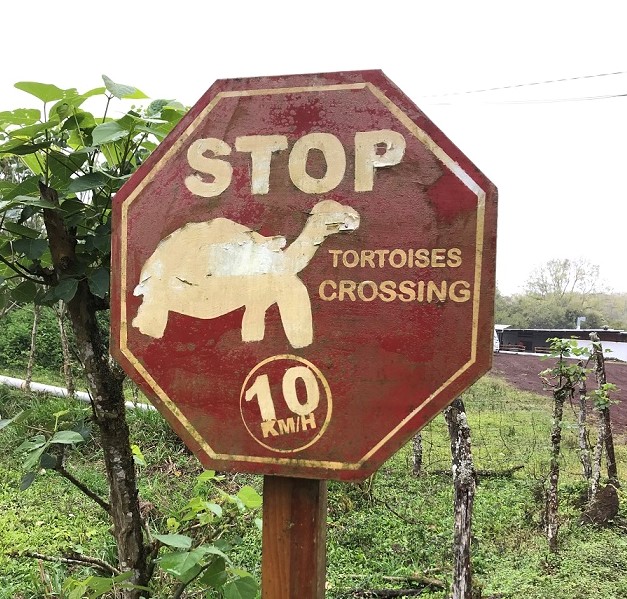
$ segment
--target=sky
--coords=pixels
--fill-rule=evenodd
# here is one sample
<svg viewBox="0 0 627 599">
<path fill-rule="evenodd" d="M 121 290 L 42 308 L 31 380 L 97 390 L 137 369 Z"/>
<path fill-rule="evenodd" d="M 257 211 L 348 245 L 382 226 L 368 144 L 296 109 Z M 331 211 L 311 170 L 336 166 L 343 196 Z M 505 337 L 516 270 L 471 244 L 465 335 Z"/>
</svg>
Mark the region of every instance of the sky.
<svg viewBox="0 0 627 599">
<path fill-rule="evenodd" d="M 627 234 L 627 40 L 623 0 L 569 1 L 554 0 L 498 1 L 424 1 L 318 0 L 314 2 L 241 0 L 229 2 L 179 0 L 175 3 L 110 0 L 98 4 L 81 1 L 24 0 L 3 3 L 0 39 L 3 59 L 0 69 L 0 110 L 37 105 L 37 100 L 12 87 L 17 81 L 38 81 L 85 91 L 102 85 L 102 74 L 140 89 L 150 97 L 175 99 L 192 106 L 216 79 L 268 75 L 380 69 L 417 104 L 499 189 L 499 214 L 497 252 L 497 286 L 505 295 L 521 292 L 532 271 L 552 259 L 582 259 L 600 267 L 601 283 L 610 291 L 627 292 L 626 238 Z"/>
</svg>

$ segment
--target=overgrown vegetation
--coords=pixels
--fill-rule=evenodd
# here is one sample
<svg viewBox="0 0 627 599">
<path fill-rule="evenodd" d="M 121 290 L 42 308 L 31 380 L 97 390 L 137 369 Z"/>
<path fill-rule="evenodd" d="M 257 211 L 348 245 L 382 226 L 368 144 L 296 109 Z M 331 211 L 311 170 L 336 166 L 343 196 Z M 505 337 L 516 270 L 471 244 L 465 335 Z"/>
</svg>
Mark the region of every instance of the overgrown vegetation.
<svg viewBox="0 0 627 599">
<path fill-rule="evenodd" d="M 543 599 L 576 599 L 590 596 L 590 589 L 605 599 L 618 599 L 627 596 L 627 581 L 622 574 L 627 566 L 625 503 L 621 498 L 621 514 L 611 525 L 601 529 L 580 524 L 581 511 L 587 497 L 587 483 L 581 478 L 575 417 L 566 409 L 560 464 L 560 560 L 550 556 L 541 524 L 544 485 L 550 459 L 551 400 L 515 390 L 500 381 L 486 376 L 463 396 L 473 434 L 473 454 L 479 477 L 473 520 L 473 564 L 475 579 L 483 586 L 483 597 Z M 424 475 L 413 477 L 410 446 L 385 463 L 371 485 L 330 483 L 327 596 L 332 599 L 358 598 L 357 589 L 423 588 L 422 597 L 445 599 L 451 579 L 453 524 L 450 443 L 444 419 L 440 415 L 423 431 Z M 16 448 L 23 438 L 37 434 L 42 422 L 54 423 L 54 414 L 70 410 L 63 418 L 73 422 L 84 414 L 84 405 L 51 398 L 40 398 L 0 388 L 0 413 L 6 418 L 30 405 L 28 416 L 0 432 L 0 572 L 4 572 L 1 599 L 60 597 L 66 578 L 83 579 L 90 573 L 81 566 L 9 557 L 7 553 L 30 551 L 62 556 L 77 552 L 110 560 L 115 550 L 107 531 L 109 524 L 105 514 L 67 482 L 47 470 L 24 492 L 18 490 L 24 474 Z M 172 517 L 180 521 L 196 491 L 201 468 L 156 412 L 134 411 L 129 418 L 132 442 L 136 444 L 145 463 L 139 466 L 138 482 L 143 500 L 142 507 L 153 533 L 174 534 Z M 221 538 L 229 541 L 233 571 L 243 568 L 259 579 L 261 534 L 254 521 L 260 515 L 254 509 L 228 523 Z M 107 493 L 101 453 L 95 438 L 71 451 L 67 468 L 97 492 Z M 202 487 L 208 501 L 222 502 L 223 492 L 234 496 L 246 484 L 260 491 L 261 479 L 245 475 L 231 475 Z M 162 570 L 153 582 L 156 597 L 171 598 L 176 579 Z M 616 446 L 619 466 L 625 463 L 625 445 Z M 219 597 L 217 591 L 209 591 L 208 597 Z"/>
<path fill-rule="evenodd" d="M 33 306 L 24 306 L 9 311 L 2 319 L 2 333 L 0 337 L 0 368 L 2 372 L 19 372 L 28 358 L 33 320 Z M 41 312 L 37 332 L 36 355 L 36 366 L 40 372 L 46 372 L 53 376 L 57 373 L 62 379 L 63 357 L 59 336 L 59 329 L 56 315 L 50 307 L 45 307 Z M 75 369 L 78 364 L 74 363 Z"/>
<path fill-rule="evenodd" d="M 98 316 L 109 309 L 110 254 L 112 198 L 122 185 L 145 160 L 156 146 L 176 125 L 185 111 L 183 106 L 167 100 L 156 100 L 141 109 L 132 107 L 120 118 L 110 118 L 111 101 L 147 99 L 145 95 L 134 87 L 117 83 L 103 75 L 104 86 L 80 93 L 75 88 L 63 89 L 51 84 L 25 81 L 17 83 L 15 87 L 40 100 L 40 108 L 0 112 L 0 155 L 4 160 L 0 176 L 0 309 L 4 314 L 13 304 L 39 306 L 64 304 L 74 333 L 74 348 L 90 391 L 92 419 L 99 434 L 107 478 L 109 502 L 98 502 L 110 519 L 117 550 L 114 561 L 103 569 L 109 574 L 116 571 L 116 593 L 127 599 L 140 599 L 155 572 L 155 559 L 163 543 L 162 539 L 147 537 L 136 482 L 136 472 L 125 413 L 124 372 L 109 359 L 107 330 Z M 44 449 L 33 466 L 46 468 L 52 458 Z M 109 583 L 94 579 L 90 585 L 94 594 L 106 591 Z M 35 452 L 48 443 L 65 446 L 45 438 L 30 441 Z M 97 112 L 88 111 L 85 107 L 99 99 L 101 106 Z"/>
</svg>

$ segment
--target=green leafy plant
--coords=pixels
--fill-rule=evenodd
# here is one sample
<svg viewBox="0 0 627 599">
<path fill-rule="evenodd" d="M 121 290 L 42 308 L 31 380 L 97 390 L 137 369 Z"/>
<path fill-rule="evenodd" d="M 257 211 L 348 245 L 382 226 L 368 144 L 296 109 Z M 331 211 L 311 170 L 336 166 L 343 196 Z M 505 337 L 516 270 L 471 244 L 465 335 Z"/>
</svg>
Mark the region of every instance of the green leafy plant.
<svg viewBox="0 0 627 599">
<path fill-rule="evenodd" d="M 26 472 L 23 477 L 20 486 L 20 490 L 24 491 L 33 483 L 42 469 L 63 470 L 63 459 L 66 446 L 74 446 L 87 440 L 91 430 L 82 422 L 73 424 L 72 428 L 60 429 L 60 425 L 63 421 L 63 417 L 69 413 L 67 409 L 54 414 L 54 423 L 52 431 L 49 435 L 39 434 L 25 441 L 17 447 L 16 451 L 24 456 L 22 465 Z"/>
<path fill-rule="evenodd" d="M 550 356 L 557 359 L 554 366 L 541 372 L 540 376 L 547 385 L 552 389 L 554 401 L 553 416 L 551 435 L 551 449 L 548 482 L 545 499 L 545 511 L 543 517 L 550 551 L 555 554 L 558 549 L 558 533 L 560 525 L 558 514 L 558 487 L 560 472 L 559 460 L 561 451 L 564 403 L 573 400 L 577 387 L 585 380 L 587 372 L 581 360 L 567 362 L 567 358 L 589 356 L 589 351 L 587 347 L 579 347 L 576 339 L 549 338 Z"/>
<path fill-rule="evenodd" d="M 179 513 L 167 519 L 168 534 L 154 535 L 157 549 L 162 545 L 172 549 L 158 558 L 159 567 L 179 581 L 175 598 L 192 582 L 204 588 L 219 590 L 226 599 L 254 599 L 259 586 L 247 571 L 234 567 L 228 555 L 237 539 L 227 541 L 224 537 L 235 519 L 258 510 L 262 503 L 261 497 L 253 487 L 245 485 L 235 494 L 230 494 L 215 484 L 224 478 L 211 471 L 205 471 L 198 477 L 193 496 Z M 208 499 L 207 484 L 213 493 L 213 499 Z M 255 523 L 260 527 L 260 521 L 256 518 Z"/>
<path fill-rule="evenodd" d="M 255 524 L 260 526 L 260 520 L 254 516 L 263 503 L 261 497 L 254 488 L 248 485 L 242 486 L 236 494 L 227 493 L 217 484 L 225 478 L 212 471 L 205 471 L 198 478 L 192 490 L 193 495 L 177 513 L 164 520 L 166 532 L 151 534 L 151 563 L 175 581 L 171 585 L 171 597 L 182 597 L 187 590 L 202 591 L 227 599 L 254 599 L 260 587 L 250 573 L 234 565 L 229 555 L 241 540 L 237 536 L 229 535 L 237 519 L 250 517 L 255 519 Z M 151 590 L 130 583 L 128 573 L 108 577 L 90 576 L 82 580 L 70 578 L 64 584 L 70 598 L 95 598 L 116 589 Z"/>
<path fill-rule="evenodd" d="M 160 100 L 150 103 L 146 109 L 132 109 L 120 118 L 114 119 L 107 116 L 112 99 L 146 99 L 145 95 L 134 87 L 118 84 L 104 75 L 105 86 L 80 93 L 75 89 L 61 89 L 54 85 L 23 81 L 15 86 L 43 101 L 43 110 L 28 109 L 0 112 L 0 156 L 9 157 L 22 167 L 17 177 L 0 179 L 0 293 L 20 303 L 36 302 L 53 304 L 57 300 L 70 301 L 77 291 L 79 281 L 85 280 L 96 297 L 104 299 L 108 294 L 110 233 L 109 215 L 112 196 L 179 120 L 184 108 L 177 103 Z M 55 269 L 42 216 L 43 209 L 57 211 L 67 226 L 75 230 L 77 260 L 64 274 Z M 99 98 L 104 100 L 104 116 L 98 117 L 84 108 L 86 104 Z M 42 189 L 54 189 L 50 198 L 42 194 Z"/>
<path fill-rule="evenodd" d="M 183 106 L 168 100 L 156 100 L 139 107 L 133 106 L 117 119 L 109 116 L 113 100 L 147 100 L 145 94 L 133 87 L 117 83 L 104 75 L 104 86 L 81 92 L 73 88 L 63 89 L 51 84 L 34 82 L 19 82 L 16 87 L 41 101 L 41 109 L 21 108 L 0 114 L 0 310 L 12 305 L 65 303 L 74 334 L 76 356 L 82 366 L 92 399 L 93 420 L 99 431 L 110 493 L 115 500 L 109 505 L 72 478 L 59 461 L 55 469 L 98 503 L 111 518 L 117 550 L 117 558 L 122 570 L 133 572 L 128 582 L 133 588 L 121 591 L 123 597 L 138 599 L 141 594 L 136 589 L 147 585 L 152 572 L 139 505 L 133 454 L 124 410 L 123 373 L 108 357 L 108 335 L 101 325 L 99 313 L 108 309 L 111 224 L 111 204 L 113 196 L 186 112 Z M 62 437 L 53 437 L 30 439 L 24 448 L 28 465 L 34 469 L 23 483 L 24 487 L 52 448 L 63 447 Z M 99 114 L 87 108 L 93 105 L 101 107 Z"/>
<path fill-rule="evenodd" d="M 614 384 L 610 383 L 603 383 L 599 389 L 594 390 L 589 393 L 589 397 L 593 400 L 595 407 L 600 410 L 609 408 L 613 402 L 610 397 L 610 393 L 618 391 L 618 387 Z"/>
</svg>

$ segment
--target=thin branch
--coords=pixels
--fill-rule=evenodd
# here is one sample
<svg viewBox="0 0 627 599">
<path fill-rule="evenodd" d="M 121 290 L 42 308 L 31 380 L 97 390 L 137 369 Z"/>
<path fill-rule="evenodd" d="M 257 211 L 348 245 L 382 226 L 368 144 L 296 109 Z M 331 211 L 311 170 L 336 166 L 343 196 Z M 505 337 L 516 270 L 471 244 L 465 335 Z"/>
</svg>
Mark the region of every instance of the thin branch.
<svg viewBox="0 0 627 599">
<path fill-rule="evenodd" d="M 388 503 L 376 497 L 371 498 L 376 502 L 384 506 L 386 509 L 400 520 L 410 525 L 416 526 L 419 524 L 415 520 L 409 519 L 401 515 L 388 505 Z"/>
<path fill-rule="evenodd" d="M 53 469 L 75 486 L 83 493 L 99 505 L 104 510 L 108 513 L 111 514 L 111 509 L 110 505 L 94 492 L 68 472 L 63 466 L 59 466 Z"/>
<path fill-rule="evenodd" d="M 19 551 L 12 551 L 7 554 L 14 558 L 26 557 L 54 563 L 59 563 L 75 565 L 90 566 L 95 568 L 109 575 L 116 576 L 122 573 L 120 570 L 100 559 L 72 552 L 66 557 L 51 556 L 35 552 L 29 551 L 17 552 Z"/>
<path fill-rule="evenodd" d="M 0 255 L 0 261 L 8 267 L 15 272 L 21 277 L 25 279 L 29 280 L 38 284 L 44 284 L 45 281 L 30 276 L 28 269 L 22 266 L 17 263 L 12 263 Z"/>
<path fill-rule="evenodd" d="M 85 175 L 85 171 L 80 167 L 83 165 L 75 163 L 72 159 L 70 154 L 67 154 L 59 149 L 57 150 L 59 154 L 63 155 L 74 168 L 75 172 L 79 172 Z M 65 166 L 55 155 L 48 156 L 62 166 Z"/>
<path fill-rule="evenodd" d="M 351 592 L 351 596 L 355 598 L 363 597 L 369 599 L 375 599 L 379 598 L 384 599 L 400 598 L 410 596 L 418 596 L 424 593 L 424 588 L 420 589 L 399 589 L 395 590 L 379 589 L 358 589 Z"/>
<path fill-rule="evenodd" d="M 188 580 L 179 584 L 172 595 L 172 599 L 179 599 L 182 597 L 185 590 L 191 582 L 195 580 L 202 574 L 206 571 L 213 562 L 211 561 L 200 568 L 198 573 Z"/>
</svg>

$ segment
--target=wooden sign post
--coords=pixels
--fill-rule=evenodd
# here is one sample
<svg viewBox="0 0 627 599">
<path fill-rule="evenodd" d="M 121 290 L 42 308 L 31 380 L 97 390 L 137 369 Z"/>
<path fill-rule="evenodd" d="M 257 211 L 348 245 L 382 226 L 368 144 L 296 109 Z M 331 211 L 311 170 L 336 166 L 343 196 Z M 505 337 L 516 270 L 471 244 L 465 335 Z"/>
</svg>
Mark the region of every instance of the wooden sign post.
<svg viewBox="0 0 627 599">
<path fill-rule="evenodd" d="M 496 236 L 496 191 L 493 185 L 380 70 L 216 81 L 114 198 L 112 265 L 112 353 L 208 469 L 264 474 L 264 597 L 323 597 L 326 479 L 360 480 L 370 475 L 405 442 L 491 366 Z"/>
<path fill-rule="evenodd" d="M 262 599 L 323 599 L 325 590 L 326 551 L 327 483 L 323 481 L 288 477 L 265 476 L 263 492 L 264 502 L 263 515 L 262 568 Z"/>
</svg>

